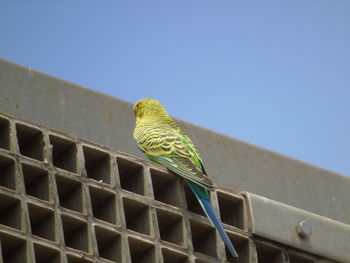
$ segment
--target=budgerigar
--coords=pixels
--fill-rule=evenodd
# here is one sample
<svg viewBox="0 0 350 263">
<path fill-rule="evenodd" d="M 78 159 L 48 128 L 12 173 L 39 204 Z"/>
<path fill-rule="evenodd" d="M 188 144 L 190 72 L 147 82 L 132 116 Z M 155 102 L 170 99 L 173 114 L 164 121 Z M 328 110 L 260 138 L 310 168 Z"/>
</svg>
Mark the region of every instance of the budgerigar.
<svg viewBox="0 0 350 263">
<path fill-rule="evenodd" d="M 151 161 L 160 164 L 164 166 L 174 173 L 183 177 L 186 182 L 196 197 L 213 226 L 215 226 L 228 249 L 234 258 L 238 257 L 237 253 L 232 243 L 226 233 L 212 206 L 208 190 L 213 190 L 213 183 L 207 176 L 200 157 L 189 137 L 181 130 L 168 114 L 160 102 L 156 100 L 147 98 L 139 101 L 132 107 L 136 117 L 136 125 L 133 135 L 141 151 L 143 151 Z"/>
</svg>

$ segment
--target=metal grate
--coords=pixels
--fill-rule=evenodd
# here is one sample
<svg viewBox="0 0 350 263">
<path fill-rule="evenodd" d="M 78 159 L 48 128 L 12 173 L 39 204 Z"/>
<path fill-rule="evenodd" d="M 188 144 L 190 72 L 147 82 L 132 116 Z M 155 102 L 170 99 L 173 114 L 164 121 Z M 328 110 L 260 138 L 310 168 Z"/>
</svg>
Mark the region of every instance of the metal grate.
<svg viewBox="0 0 350 263">
<path fill-rule="evenodd" d="M 49 178 L 47 170 L 43 169 L 23 163 L 22 164 L 22 173 L 24 181 L 25 190 L 27 195 L 40 199 L 48 201 L 50 200 L 50 187 Z"/>
<path fill-rule="evenodd" d="M 146 194 L 145 193 L 145 184 L 143 172 L 143 166 L 140 164 L 121 158 L 117 158 L 117 161 L 121 188 L 128 191 L 142 195 Z"/>
<path fill-rule="evenodd" d="M 159 232 L 160 238 L 161 240 L 165 241 L 182 246 L 185 244 L 184 241 L 184 230 L 183 219 L 181 215 L 181 214 L 170 212 L 166 210 L 160 209 L 156 209 L 156 212 Z"/>
<path fill-rule="evenodd" d="M 0 175 L 1 173 L 0 180 L 0 186 L 14 190 L 16 190 L 17 183 L 16 182 L 17 175 L 16 174 L 15 164 L 15 160 L 4 156 L 0 156 Z"/>
<path fill-rule="evenodd" d="M 7 195 L 3 193 L 0 193 L 0 224 L 8 227 L 20 230 L 23 230 L 23 226 L 24 224 L 23 219 L 23 215 L 21 207 L 21 200 L 11 195 Z"/>
<path fill-rule="evenodd" d="M 56 174 L 55 178 L 56 180 L 56 184 L 58 197 L 58 201 L 59 205 L 63 208 L 69 209 L 76 212 L 83 213 L 84 209 L 83 194 L 83 190 L 82 183 L 78 180 L 73 177 L 69 176 L 65 176 Z"/>
<path fill-rule="evenodd" d="M 57 136 L 51 135 L 49 137 L 50 143 L 52 147 L 52 159 L 53 165 L 59 168 L 72 172 L 76 172 L 77 161 L 76 154 L 77 150 L 76 149 L 76 145 L 75 143 L 71 141 Z"/>
<path fill-rule="evenodd" d="M 32 127 L 17 123 L 16 126 L 16 130 L 18 146 L 20 154 L 37 160 L 42 161 L 44 156 L 43 149 L 43 135 L 41 131 Z"/>
<path fill-rule="evenodd" d="M 34 243 L 34 247 L 35 261 L 37 263 L 60 263 L 61 261 L 60 253 L 59 250 L 55 249 L 52 248 L 39 243 Z"/>
<path fill-rule="evenodd" d="M 12 235 L 7 233 L 1 232 L 0 237 L 1 246 L 2 262 L 6 263 L 29 262 L 27 251 L 27 243 L 25 239 L 17 236 L 18 235 Z"/>
<path fill-rule="evenodd" d="M 264 243 L 260 242 L 257 242 L 256 245 L 258 260 L 259 263 L 278 263 L 285 262 L 283 256 L 282 250 L 277 247 Z"/>
<path fill-rule="evenodd" d="M 97 242 L 98 252 L 99 256 L 114 262 L 122 262 L 122 253 L 121 238 L 120 234 L 112 229 L 99 226 L 95 226 L 96 242 Z"/>
<path fill-rule="evenodd" d="M 10 150 L 11 143 L 10 142 L 10 123 L 7 119 L 1 118 L 0 119 L 0 148 L 7 149 L 5 150 Z"/>
<path fill-rule="evenodd" d="M 31 230 L 32 235 L 34 235 L 48 240 L 55 241 L 57 240 L 55 219 L 54 212 L 54 211 L 45 207 L 37 205 L 32 203 L 28 203 L 28 211 Z"/>
<path fill-rule="evenodd" d="M 219 186 L 216 192 L 211 193 L 214 207 L 219 213 L 230 238 L 234 243 L 240 256 L 238 261 L 233 261 L 215 229 L 211 225 L 188 187 L 179 178 L 160 167 L 136 158 L 75 137 L 7 116 L 0 116 L 0 262 L 73 263 L 113 262 L 122 263 L 222 263 L 226 262 L 293 263 L 331 262 L 315 256 L 253 236 L 249 231 L 244 197 Z"/>
</svg>

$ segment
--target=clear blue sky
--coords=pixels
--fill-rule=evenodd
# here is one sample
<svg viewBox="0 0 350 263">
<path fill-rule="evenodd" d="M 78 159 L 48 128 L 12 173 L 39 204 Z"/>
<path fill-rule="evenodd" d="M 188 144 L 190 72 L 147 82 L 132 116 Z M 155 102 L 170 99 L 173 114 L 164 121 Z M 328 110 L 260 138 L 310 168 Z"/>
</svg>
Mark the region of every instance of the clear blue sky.
<svg viewBox="0 0 350 263">
<path fill-rule="evenodd" d="M 174 116 L 243 140 L 346 175 L 350 175 L 350 1 L 144 1 L 16 1 L 2 0 L 0 4 L 0 47 L 1 57 L 55 76 L 68 80 L 131 102 L 146 97 L 158 98 Z"/>
</svg>

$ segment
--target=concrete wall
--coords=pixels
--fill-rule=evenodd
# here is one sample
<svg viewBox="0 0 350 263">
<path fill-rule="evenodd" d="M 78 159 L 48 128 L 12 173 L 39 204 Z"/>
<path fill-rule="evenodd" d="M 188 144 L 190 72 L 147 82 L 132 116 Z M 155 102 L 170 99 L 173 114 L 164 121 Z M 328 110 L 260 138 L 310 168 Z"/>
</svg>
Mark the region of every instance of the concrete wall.
<svg viewBox="0 0 350 263">
<path fill-rule="evenodd" d="M 237 193 L 243 191 L 250 192 L 327 217 L 349 224 L 350 220 L 350 182 L 349 178 L 267 150 L 183 121 L 179 121 L 180 126 L 187 132 L 197 146 L 201 154 L 208 173 L 216 184 L 223 185 Z M 137 148 L 132 138 L 132 130 L 134 126 L 134 119 L 132 111 L 132 104 L 85 88 L 74 84 L 0 59 L 0 112 L 5 113 L 90 140 L 126 153 L 144 158 Z M 125 87 L 116 87 L 121 89 Z"/>
</svg>

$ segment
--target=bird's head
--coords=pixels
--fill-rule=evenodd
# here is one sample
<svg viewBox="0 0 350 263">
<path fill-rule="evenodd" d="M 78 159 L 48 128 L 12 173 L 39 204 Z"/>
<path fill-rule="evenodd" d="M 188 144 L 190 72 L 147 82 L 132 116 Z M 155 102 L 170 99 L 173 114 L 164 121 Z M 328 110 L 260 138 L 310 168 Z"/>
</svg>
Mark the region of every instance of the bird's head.
<svg viewBox="0 0 350 263">
<path fill-rule="evenodd" d="M 162 104 L 158 101 L 154 99 L 147 98 L 139 100 L 137 103 L 134 104 L 133 109 L 136 118 L 150 117 L 154 117 L 158 115 L 163 115 L 164 113 L 167 114 Z"/>
</svg>

